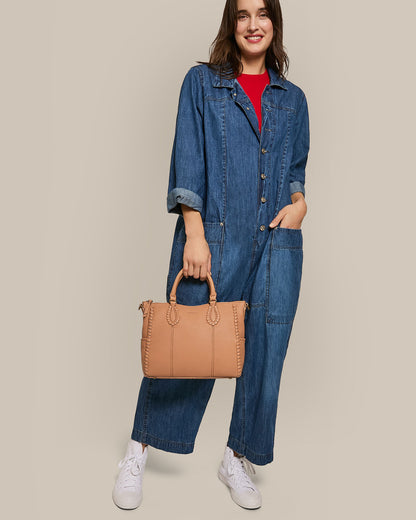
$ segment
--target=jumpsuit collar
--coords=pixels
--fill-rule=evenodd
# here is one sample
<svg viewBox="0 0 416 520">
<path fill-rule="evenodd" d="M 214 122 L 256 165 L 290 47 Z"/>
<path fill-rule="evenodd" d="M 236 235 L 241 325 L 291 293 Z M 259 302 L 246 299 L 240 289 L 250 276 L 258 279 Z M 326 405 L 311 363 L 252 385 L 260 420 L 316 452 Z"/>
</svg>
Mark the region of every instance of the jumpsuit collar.
<svg viewBox="0 0 416 520">
<path fill-rule="evenodd" d="M 266 144 L 268 137 L 266 136 L 262 138 L 259 128 L 259 124 L 258 119 L 251 101 L 239 83 L 237 78 L 233 78 L 229 79 L 225 78 L 221 78 L 218 72 L 214 72 L 212 76 L 212 83 L 214 87 L 224 87 L 231 89 L 230 94 L 238 105 L 242 108 L 259 143 L 263 145 L 266 138 Z M 286 81 L 279 77 L 278 73 L 269 67 L 266 67 L 269 74 L 270 82 L 265 88 L 264 99 L 262 96 L 262 104 L 267 105 L 269 100 L 268 87 L 278 87 L 286 91 L 289 90 L 285 83 Z M 262 124 L 263 124 L 266 117 L 266 112 L 263 113 Z"/>
<path fill-rule="evenodd" d="M 288 90 L 285 84 L 286 80 L 282 79 L 275 70 L 270 67 L 266 67 L 270 78 L 270 83 L 268 84 L 272 87 L 279 87 L 285 89 L 283 90 Z M 227 78 L 220 78 L 219 73 L 214 73 L 212 83 L 214 87 L 221 87 L 234 88 L 236 82 L 238 81 L 237 78 L 225 79 Z"/>
</svg>

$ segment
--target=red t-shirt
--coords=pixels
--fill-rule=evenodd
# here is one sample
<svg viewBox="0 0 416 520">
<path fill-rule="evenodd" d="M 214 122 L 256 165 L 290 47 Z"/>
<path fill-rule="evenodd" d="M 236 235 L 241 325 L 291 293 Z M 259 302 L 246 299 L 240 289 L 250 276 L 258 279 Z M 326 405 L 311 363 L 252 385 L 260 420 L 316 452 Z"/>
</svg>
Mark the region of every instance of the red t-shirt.
<svg viewBox="0 0 416 520">
<path fill-rule="evenodd" d="M 265 87 L 270 81 L 267 68 L 264 73 L 260 74 L 240 74 L 237 78 L 240 84 L 250 99 L 253 105 L 256 112 L 259 124 L 259 131 L 261 132 L 262 119 L 261 110 L 261 96 Z"/>
</svg>

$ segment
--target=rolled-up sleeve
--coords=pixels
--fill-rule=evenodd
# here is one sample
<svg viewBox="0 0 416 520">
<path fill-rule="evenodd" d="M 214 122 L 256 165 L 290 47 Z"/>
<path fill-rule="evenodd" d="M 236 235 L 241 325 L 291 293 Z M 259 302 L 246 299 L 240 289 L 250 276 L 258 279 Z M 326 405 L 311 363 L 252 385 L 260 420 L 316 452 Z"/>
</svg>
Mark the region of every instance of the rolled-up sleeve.
<svg viewBox="0 0 416 520">
<path fill-rule="evenodd" d="M 203 115 L 203 77 L 197 66 L 193 66 L 188 71 L 183 81 L 180 92 L 174 139 L 172 150 L 169 177 L 167 199 L 167 209 L 168 213 L 182 214 L 181 203 L 201 212 L 203 211 L 205 196 L 205 171 Z"/>
<path fill-rule="evenodd" d="M 305 197 L 305 170 L 309 153 L 310 143 L 309 120 L 308 106 L 305 94 L 301 90 L 301 97 L 295 118 L 294 129 L 294 137 L 292 161 L 291 161 L 289 174 L 290 184 L 290 193 L 302 192 Z"/>
</svg>

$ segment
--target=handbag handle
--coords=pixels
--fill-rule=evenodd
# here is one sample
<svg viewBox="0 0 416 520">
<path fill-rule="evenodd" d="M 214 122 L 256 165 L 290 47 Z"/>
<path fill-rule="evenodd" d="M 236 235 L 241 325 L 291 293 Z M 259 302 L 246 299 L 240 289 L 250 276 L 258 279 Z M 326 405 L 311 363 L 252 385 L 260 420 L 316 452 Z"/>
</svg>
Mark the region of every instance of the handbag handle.
<svg viewBox="0 0 416 520">
<path fill-rule="evenodd" d="M 174 281 L 170 294 L 169 303 L 176 303 L 176 293 L 177 287 L 179 283 L 183 276 L 183 267 L 178 273 Z M 216 302 L 217 296 L 214 283 L 212 277 L 208 271 L 207 273 L 207 278 L 206 282 L 208 283 L 210 291 L 209 302 L 210 304 Z"/>
</svg>

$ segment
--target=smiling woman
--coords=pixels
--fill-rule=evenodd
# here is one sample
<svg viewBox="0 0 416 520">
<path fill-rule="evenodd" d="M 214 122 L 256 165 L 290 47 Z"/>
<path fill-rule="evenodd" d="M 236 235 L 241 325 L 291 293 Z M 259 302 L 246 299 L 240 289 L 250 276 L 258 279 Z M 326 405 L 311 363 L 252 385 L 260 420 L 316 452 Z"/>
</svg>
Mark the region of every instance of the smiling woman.
<svg viewBox="0 0 416 520">
<path fill-rule="evenodd" d="M 269 46 L 273 38 L 273 25 L 266 7 L 257 7 L 253 4 L 265 4 L 260 0 L 256 2 L 245 1 L 239 2 L 242 6 L 247 4 L 247 8 L 239 9 L 237 13 L 237 24 L 235 32 L 235 40 L 243 55 L 245 54 L 249 60 L 260 53 L 264 54 Z"/>
<path fill-rule="evenodd" d="M 166 282 L 166 298 L 168 302 L 173 283 L 181 267 L 185 276 L 177 287 L 176 302 L 185 305 L 204 305 L 208 300 L 207 272 L 212 272 L 218 302 L 245 300 L 249 305 L 245 317 L 245 358 L 242 373 L 236 380 L 234 401 L 227 442 L 217 473 L 219 479 L 229 488 L 232 499 L 241 507 L 255 509 L 262 505 L 261 492 L 248 475 L 255 472 L 253 464 L 266 465 L 273 461 L 278 398 L 281 374 L 296 311 L 301 283 L 303 256 L 302 221 L 306 213 L 305 190 L 305 171 L 309 149 L 309 121 L 306 97 L 302 89 L 285 78 L 289 60 L 283 48 L 282 15 L 279 0 L 227 0 L 219 30 L 208 62 L 200 61 L 186 72 L 180 91 L 172 150 L 166 201 L 167 213 L 177 215 Z M 142 478 L 149 448 L 184 454 L 194 450 L 196 436 L 216 379 L 170 379 L 142 377 L 131 436 L 113 492 L 113 500 L 120 508 L 133 509 L 142 501 Z"/>
<path fill-rule="evenodd" d="M 264 71 L 264 64 L 268 67 L 273 67 L 283 77 L 289 65 L 289 60 L 283 45 L 283 21 L 281 7 L 279 1 L 269 0 L 227 0 L 224 8 L 223 15 L 218 34 L 214 40 L 209 62 L 197 62 L 205 63 L 222 68 L 228 63 L 234 72 L 257 73 Z M 261 37 L 260 41 L 253 42 L 252 37 L 257 35 Z"/>
</svg>

